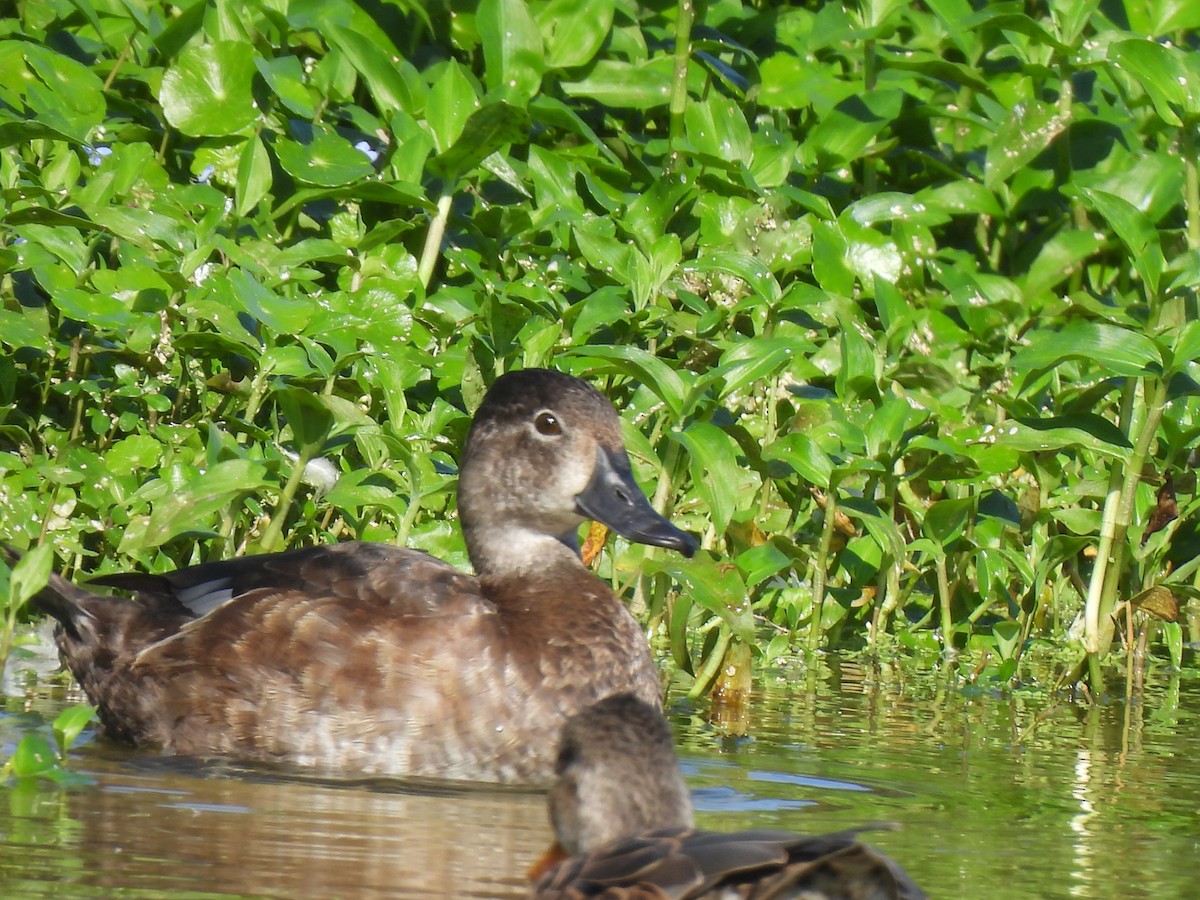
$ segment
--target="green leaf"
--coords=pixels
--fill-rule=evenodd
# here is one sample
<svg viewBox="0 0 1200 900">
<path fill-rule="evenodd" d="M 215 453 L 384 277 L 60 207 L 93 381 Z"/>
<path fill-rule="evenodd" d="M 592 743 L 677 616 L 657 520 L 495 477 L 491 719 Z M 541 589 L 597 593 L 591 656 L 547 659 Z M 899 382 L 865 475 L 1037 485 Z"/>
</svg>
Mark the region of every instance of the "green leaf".
<svg viewBox="0 0 1200 900">
<path fill-rule="evenodd" d="M 276 151 L 281 167 L 300 182 L 327 187 L 340 187 L 373 175 L 374 169 L 369 157 L 335 132 L 324 128 L 314 128 L 310 141 L 303 143 L 287 139 L 280 139 L 276 145 Z"/>
<path fill-rule="evenodd" d="M 748 254 L 731 251 L 716 251 L 700 257 L 685 267 L 685 271 L 705 274 L 714 272 L 733 276 L 745 282 L 761 302 L 770 303 L 777 302 L 782 296 L 782 291 L 778 281 L 767 265 L 760 260 Z"/>
<path fill-rule="evenodd" d="M 686 133 L 688 141 L 697 152 L 712 161 L 724 164 L 740 163 L 748 166 L 753 160 L 753 148 L 750 128 L 740 105 L 733 100 L 718 93 L 713 93 L 706 100 L 689 102 L 685 110 Z"/>
<path fill-rule="evenodd" d="M 9 583 L 10 603 L 18 607 L 24 604 L 47 585 L 51 575 L 53 560 L 53 550 L 50 544 L 42 544 L 24 552 L 19 560 L 12 568 Z"/>
<path fill-rule="evenodd" d="M 590 62 L 602 46 L 612 27 L 616 0 L 549 0 L 537 14 L 537 21 L 546 50 L 546 67 L 555 69 L 578 67 Z"/>
<path fill-rule="evenodd" d="M 400 110 L 415 116 L 421 114 L 426 104 L 426 90 L 419 74 L 405 59 L 391 57 L 385 49 L 366 36 L 350 29 L 330 23 L 325 26 L 325 33 L 331 44 L 340 50 L 366 83 L 380 116 L 388 117 Z"/>
<path fill-rule="evenodd" d="M 626 345 L 618 346 L 588 346 L 569 349 L 564 356 L 572 359 L 585 360 L 598 371 L 614 371 L 630 377 L 644 385 L 666 404 L 676 422 L 681 422 L 686 415 L 685 402 L 689 392 L 682 373 L 640 347 Z"/>
<path fill-rule="evenodd" d="M 251 45 L 230 41 L 219 41 L 213 44 L 193 45 L 185 48 L 163 75 L 159 96 L 164 115 L 173 127 L 186 134 L 194 136 L 223 136 L 236 134 L 251 124 L 259 116 L 252 93 L 252 80 L 256 71 L 254 50 Z"/>
<path fill-rule="evenodd" d="M 539 91 L 545 66 L 541 35 L 524 0 L 481 0 L 476 11 L 476 24 L 483 47 L 485 66 L 485 83 L 490 91 L 521 108 Z"/>
<path fill-rule="evenodd" d="M 681 565 L 675 558 L 647 558 L 642 567 L 648 572 L 667 574 L 681 585 L 682 592 L 688 595 L 689 600 L 722 619 L 736 637 L 750 643 L 754 641 L 754 621 L 748 598 L 749 593 L 737 567 L 727 562 L 715 560 L 708 552 L 700 552 L 692 559 Z"/>
<path fill-rule="evenodd" d="M 1200 361 L 1200 321 L 1193 320 L 1185 323 L 1180 329 L 1171 329 L 1174 333 L 1174 340 L 1171 345 L 1171 361 L 1170 372 L 1178 372 L 1185 371 L 1188 363 Z"/>
<path fill-rule="evenodd" d="M 430 169 L 454 183 L 502 147 L 511 144 L 524 144 L 529 138 L 530 121 L 527 113 L 504 102 L 492 102 L 471 113 L 462 129 L 461 135 L 450 149 L 430 162 Z"/>
<path fill-rule="evenodd" d="M 704 381 L 720 380 L 721 388 L 719 396 L 724 397 L 741 392 L 750 386 L 765 384 L 767 379 L 773 378 L 806 352 L 812 352 L 815 348 L 806 342 L 780 338 L 761 338 L 737 343 L 722 355 L 719 363 L 708 374 Z M 810 374 L 817 375 L 820 371 L 813 368 Z"/>
<path fill-rule="evenodd" d="M 264 466 L 255 461 L 238 459 L 223 461 L 189 478 L 154 504 L 148 523 L 143 532 L 131 529 L 122 535 L 118 552 L 136 555 L 143 550 L 160 546 L 178 536 L 190 532 L 204 533 L 209 531 L 218 512 L 241 497 L 265 487 L 269 484 Z"/>
<path fill-rule="evenodd" d="M 1163 373 L 1162 360 L 1155 342 L 1139 331 L 1101 323 L 1074 320 L 1058 331 L 1036 331 L 1029 336 L 1030 343 L 1014 356 L 1011 363 L 1012 369 L 1023 376 L 1022 387 L 1026 386 L 1038 375 L 1068 360 L 1085 360 L 1095 364 L 1102 372 L 1122 377 L 1156 375 Z"/>
<path fill-rule="evenodd" d="M 11 757 L 5 766 L 6 773 L 18 778 L 52 778 L 61 767 L 59 757 L 53 744 L 42 733 L 32 732 L 23 735 Z"/>
<path fill-rule="evenodd" d="M 479 106 L 479 101 L 472 86 L 457 61 L 450 60 L 430 90 L 429 105 L 426 118 L 435 138 L 435 148 L 443 154 L 458 141 L 468 120 Z M 488 156 L 490 152 L 481 154 L 480 159 Z"/>
<path fill-rule="evenodd" d="M 582 79 L 561 83 L 561 88 L 569 97 L 584 97 L 610 107 L 624 107 L 644 111 L 665 106 L 669 103 L 673 64 L 672 58 L 665 56 L 658 56 L 650 60 L 634 63 L 619 60 L 599 59 Z"/>
<path fill-rule="evenodd" d="M 933 541 L 947 550 L 956 540 L 962 536 L 971 517 L 975 501 L 970 497 L 959 499 L 938 500 L 929 506 L 922 521 L 922 532 Z"/>
<path fill-rule="evenodd" d="M 313 119 L 315 115 L 313 97 L 305 83 L 301 60 L 294 56 L 287 55 L 268 60 L 255 56 L 254 61 L 257 69 L 274 93 L 290 112 L 305 119 Z"/>
<path fill-rule="evenodd" d="M 1114 425 L 1103 417 L 1090 413 L 1039 418 L 1015 417 L 998 429 L 994 440 L 1012 449 L 1037 452 L 1067 448 L 1081 448 L 1126 461 L 1132 448 L 1128 438 Z"/>
<path fill-rule="evenodd" d="M 1021 634 L 1021 624 L 1013 621 L 1000 621 L 993 626 L 993 634 L 995 638 L 997 650 L 1002 660 L 1012 659 L 1019 647 L 1019 642 Z"/>
<path fill-rule="evenodd" d="M 834 167 L 859 160 L 883 129 L 900 113 L 904 100 L 903 92 L 893 90 L 878 89 L 866 95 L 851 95 L 821 119 L 807 136 L 799 152 L 801 160 L 806 165 Z"/>
<path fill-rule="evenodd" d="M 1125 246 L 1134 267 L 1142 278 L 1149 296 L 1157 294 L 1165 263 L 1158 231 L 1145 215 L 1132 204 L 1122 197 L 1099 190 L 1083 187 L 1081 193 L 1114 230 Z"/>
<path fill-rule="evenodd" d="M 1059 230 L 1043 244 L 1033 262 L 1021 280 L 1022 294 L 1029 303 L 1040 302 L 1045 294 L 1072 277 L 1087 259 L 1093 256 L 1103 247 L 1104 236 L 1093 230 L 1068 229 Z"/>
<path fill-rule="evenodd" d="M 753 587 L 773 576 L 792 567 L 793 558 L 771 543 L 765 543 L 747 550 L 736 557 L 735 561 L 739 569 L 744 573 L 747 586 Z"/>
<path fill-rule="evenodd" d="M 724 534 L 736 510 L 740 483 L 737 446 L 730 436 L 714 425 L 704 422 L 692 422 L 682 431 L 669 432 L 669 436 L 688 450 L 689 469 L 695 489 L 705 501 L 717 534 Z"/>
<path fill-rule="evenodd" d="M 903 221 L 929 225 L 939 225 L 949 221 L 950 216 L 942 210 L 932 207 L 925 201 L 916 197 L 896 192 L 883 192 L 855 202 L 847 208 L 846 213 L 858 223 L 868 227 L 879 222 Z M 979 186 L 987 196 L 991 193 Z"/>
<path fill-rule="evenodd" d="M 257 135 L 246 141 L 239 158 L 235 197 L 238 216 L 244 216 L 251 212 L 263 199 L 271 187 L 272 181 L 270 158 L 265 146 Z"/>
<path fill-rule="evenodd" d="M 20 111 L 23 104 L 37 121 L 36 130 L 50 129 L 56 137 L 61 136 L 80 142 L 90 139 L 94 130 L 103 123 L 107 110 L 100 79 L 91 70 L 74 59 L 29 41 L 0 41 L 0 81 L 6 86 L 0 89 L 0 101 L 8 94 L 8 103 Z"/>
<path fill-rule="evenodd" d="M 1070 116 L 1053 104 L 1031 98 L 1015 104 L 1005 120 L 1001 123 L 987 149 L 984 182 L 986 187 L 993 190 L 1031 162 L 1045 150 L 1070 125 Z"/>
<path fill-rule="evenodd" d="M 163 444 L 148 435 L 134 434 L 117 441 L 103 456 L 106 467 L 113 475 L 129 475 L 139 470 L 147 470 L 156 468 L 160 461 L 164 450 Z"/>
<path fill-rule="evenodd" d="M 1129 20 L 1130 30 L 1153 37 L 1162 37 L 1178 32 L 1200 29 L 1200 7 L 1190 0 L 1124 0 L 1122 5 Z"/>
<path fill-rule="evenodd" d="M 314 455 L 323 447 L 332 431 L 335 423 L 334 413 L 323 398 L 306 389 L 289 385 L 285 385 L 275 391 L 274 395 L 292 432 L 296 444 Z"/>
<path fill-rule="evenodd" d="M 1200 98 L 1197 91 L 1200 87 L 1190 69 L 1186 66 L 1179 50 L 1148 39 L 1136 39 L 1114 42 L 1108 46 L 1108 56 L 1113 68 L 1133 79 L 1147 94 L 1159 116 L 1169 125 L 1178 126 L 1182 124 L 1179 112 L 1192 116 L 1200 111 Z"/>
<path fill-rule="evenodd" d="M 95 717 L 97 711 L 95 707 L 84 705 L 76 705 L 64 709 L 55 719 L 53 725 L 53 732 L 60 752 L 64 754 L 75 741 L 83 730 Z"/>
<path fill-rule="evenodd" d="M 834 462 L 815 440 L 805 434 L 793 432 L 781 438 L 764 448 L 763 457 L 768 460 L 774 459 L 783 461 L 792 467 L 800 477 L 813 486 L 828 490 L 832 485 Z"/>
<path fill-rule="evenodd" d="M 231 269 L 227 276 L 228 285 L 236 294 L 243 308 L 251 315 L 279 335 L 295 334 L 302 331 L 313 315 L 313 306 L 308 302 L 285 299 L 272 291 L 241 269 Z"/>
<path fill-rule="evenodd" d="M 0 344 L 16 349 L 24 347 L 37 348 L 43 351 L 49 350 L 51 339 L 44 309 L 15 311 L 0 308 Z"/>
</svg>

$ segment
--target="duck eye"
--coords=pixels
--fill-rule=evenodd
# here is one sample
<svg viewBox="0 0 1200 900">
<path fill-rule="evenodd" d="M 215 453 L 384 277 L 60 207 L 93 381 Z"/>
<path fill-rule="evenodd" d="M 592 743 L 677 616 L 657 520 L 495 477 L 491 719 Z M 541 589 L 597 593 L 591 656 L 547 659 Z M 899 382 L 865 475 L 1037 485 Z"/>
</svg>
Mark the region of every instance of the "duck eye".
<svg viewBox="0 0 1200 900">
<path fill-rule="evenodd" d="M 556 436 L 562 434 L 562 427 L 560 421 L 553 413 L 547 412 L 540 412 L 535 419 L 535 427 L 540 434 L 547 436 Z"/>
</svg>

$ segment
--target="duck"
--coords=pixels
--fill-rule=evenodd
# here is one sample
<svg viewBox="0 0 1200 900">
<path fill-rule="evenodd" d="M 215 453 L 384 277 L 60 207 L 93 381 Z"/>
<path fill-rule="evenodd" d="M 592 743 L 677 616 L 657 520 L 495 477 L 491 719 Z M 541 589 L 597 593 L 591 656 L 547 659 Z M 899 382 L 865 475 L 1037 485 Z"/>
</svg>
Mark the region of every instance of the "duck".
<svg viewBox="0 0 1200 900">
<path fill-rule="evenodd" d="M 806 900 L 917 900 L 926 896 L 898 863 L 858 840 L 859 831 L 879 824 L 814 837 L 773 830 L 722 832 L 695 829 L 691 797 L 679 769 L 670 728 L 659 707 L 629 692 L 608 697 L 572 715 L 564 726 L 555 763 L 555 779 L 548 796 L 548 810 L 557 842 L 530 871 L 533 900 L 692 898 L 799 898 Z"/>
<path fill-rule="evenodd" d="M 569 715 L 614 692 L 629 692 L 651 705 L 661 704 L 660 675 L 641 629 L 619 597 L 583 564 L 577 534 L 585 519 L 600 522 L 631 541 L 694 555 L 699 542 L 655 511 L 634 479 L 617 412 L 605 395 L 582 379 L 549 368 L 504 373 L 492 383 L 472 420 L 460 463 L 457 510 L 474 575 L 420 551 L 381 543 L 344 542 L 203 563 L 163 574 L 128 573 L 94 578 L 91 583 L 133 592 L 133 599 L 83 588 L 55 574 L 33 601 L 57 621 L 56 640 L 62 659 L 97 710 L 101 735 L 168 754 L 284 765 L 339 775 L 423 778 L 533 785 L 549 783 L 560 729 Z"/>
</svg>

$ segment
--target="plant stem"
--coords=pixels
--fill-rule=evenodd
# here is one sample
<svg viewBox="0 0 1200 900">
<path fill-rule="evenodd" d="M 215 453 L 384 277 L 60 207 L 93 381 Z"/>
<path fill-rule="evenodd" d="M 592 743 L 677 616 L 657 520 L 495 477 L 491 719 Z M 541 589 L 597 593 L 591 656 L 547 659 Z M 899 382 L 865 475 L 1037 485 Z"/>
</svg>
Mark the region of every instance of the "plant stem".
<svg viewBox="0 0 1200 900">
<path fill-rule="evenodd" d="M 1181 156 L 1185 170 L 1185 206 L 1187 213 L 1187 243 L 1190 250 L 1200 249 L 1200 177 L 1195 156 L 1196 150 L 1194 135 L 1196 123 L 1186 120 L 1181 129 Z"/>
<path fill-rule="evenodd" d="M 1104 605 L 1103 592 L 1117 534 L 1117 518 L 1121 489 L 1124 479 L 1124 472 L 1119 462 L 1114 462 L 1110 474 L 1103 511 L 1096 560 L 1089 585 L 1085 608 L 1085 616 L 1083 645 L 1086 653 L 1090 655 L 1100 653 L 1100 621 L 1101 609 Z M 1128 429 L 1134 412 L 1137 389 L 1136 379 L 1130 378 L 1126 380 L 1122 401 L 1121 420 Z"/>
<path fill-rule="evenodd" d="M 715 680 L 724 661 L 726 653 L 732 640 L 732 634 L 728 628 L 719 625 L 719 629 L 717 641 L 711 652 L 696 675 L 696 679 L 688 692 L 688 699 L 694 699 L 704 694 Z"/>
<path fill-rule="evenodd" d="M 1133 450 L 1126 466 L 1114 465 L 1102 521 L 1101 536 L 1085 609 L 1084 648 L 1088 656 L 1089 681 L 1094 695 L 1098 696 L 1102 688 L 1099 661 L 1109 650 L 1113 634 L 1112 613 L 1115 605 L 1128 551 L 1127 533 L 1132 521 L 1137 489 L 1145 461 L 1155 438 L 1164 411 L 1167 389 L 1165 381 L 1158 379 L 1142 379 L 1142 387 L 1151 394 L 1145 399 L 1144 414 L 1137 423 L 1133 418 L 1134 410 L 1128 398 L 1136 392 L 1136 383 L 1131 383 L 1122 413 L 1122 420 L 1129 423 L 1129 433 L 1137 432 Z"/>
<path fill-rule="evenodd" d="M 317 455 L 318 448 L 313 446 L 302 446 L 289 477 L 281 493 L 277 507 L 260 543 L 264 552 L 273 552 L 282 548 L 282 531 L 284 522 L 303 477 L 306 465 Z"/>
<path fill-rule="evenodd" d="M 940 625 L 945 652 L 953 651 L 952 633 L 954 628 L 951 605 L 951 589 L 948 576 L 947 557 L 942 554 L 937 557 L 935 565 L 940 614 Z"/>
<path fill-rule="evenodd" d="M 815 651 L 820 644 L 823 607 L 826 591 L 829 557 L 837 509 L 837 500 L 836 491 L 832 486 L 826 496 L 824 507 L 824 521 L 820 541 L 814 559 L 812 613 L 809 629 L 807 646 L 810 651 Z"/>
<path fill-rule="evenodd" d="M 422 251 L 418 272 L 422 285 L 427 288 L 441 252 L 441 247 L 452 203 L 453 195 L 448 189 L 440 195 L 437 202 L 437 211 L 430 225 Z"/>
<path fill-rule="evenodd" d="M 685 129 L 684 115 L 688 99 L 687 83 L 691 49 L 690 42 L 691 32 L 695 16 L 695 0 L 678 0 L 676 21 L 674 61 L 669 109 L 669 152 L 667 166 L 668 172 L 673 171 L 678 163 L 679 155 L 678 147 L 683 138 Z"/>
<path fill-rule="evenodd" d="M 863 75 L 864 91 L 868 96 L 876 87 L 878 62 L 874 39 L 867 39 L 864 43 L 864 70 Z M 870 196 L 878 191 L 877 162 L 873 154 L 864 155 L 863 164 L 863 195 Z"/>
</svg>

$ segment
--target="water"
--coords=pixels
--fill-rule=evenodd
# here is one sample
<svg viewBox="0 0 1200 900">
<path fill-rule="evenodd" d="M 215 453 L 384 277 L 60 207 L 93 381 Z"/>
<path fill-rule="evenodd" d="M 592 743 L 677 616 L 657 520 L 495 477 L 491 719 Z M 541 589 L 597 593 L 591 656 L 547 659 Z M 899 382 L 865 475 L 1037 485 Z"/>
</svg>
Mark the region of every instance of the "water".
<svg viewBox="0 0 1200 900">
<path fill-rule="evenodd" d="M 1136 697 L 1091 707 L 1057 703 L 1045 692 L 1005 695 L 964 686 L 948 674 L 870 669 L 837 660 L 815 672 L 797 668 L 762 673 L 750 709 L 717 725 L 674 693 L 668 705 L 701 826 L 728 829 L 758 826 L 816 833 L 884 819 L 902 824 L 902 830 L 872 832 L 865 838 L 898 859 L 933 898 L 1119 898 L 1192 896 L 1200 850 L 1200 673 L 1154 668 Z M 228 765 L 197 766 L 92 741 L 71 752 L 71 767 L 94 778 L 94 786 L 63 791 L 46 787 L 4 790 L 0 800 L 0 897 L 523 897 L 526 871 L 550 842 L 542 796 L 535 793 L 371 783 L 341 784 Z M 52 717 L 68 698 L 43 689 L 9 700 L 0 719 L 0 742 L 11 746 L 22 731 Z"/>
</svg>

